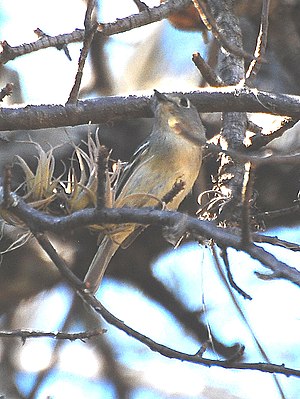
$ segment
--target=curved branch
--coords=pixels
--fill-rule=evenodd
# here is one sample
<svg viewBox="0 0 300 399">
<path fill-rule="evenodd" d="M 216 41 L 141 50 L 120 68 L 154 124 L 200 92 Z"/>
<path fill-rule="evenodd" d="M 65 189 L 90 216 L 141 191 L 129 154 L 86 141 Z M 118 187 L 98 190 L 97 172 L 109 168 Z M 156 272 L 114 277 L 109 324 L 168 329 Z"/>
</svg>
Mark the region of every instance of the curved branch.
<svg viewBox="0 0 300 399">
<path fill-rule="evenodd" d="M 179 212 L 164 211 L 148 208 L 117 208 L 87 209 L 76 212 L 68 216 L 57 217 L 43 213 L 32 208 L 28 205 L 20 198 L 16 194 L 12 193 L 13 202 L 8 210 L 19 218 L 33 231 L 49 231 L 60 233 L 73 229 L 89 225 L 111 223 L 115 224 L 130 223 L 135 223 L 147 225 L 153 225 L 174 227 L 182 220 L 184 224 L 185 230 L 191 233 L 197 239 L 205 238 L 214 240 L 216 244 L 223 248 L 229 247 L 246 252 L 250 256 L 272 271 L 272 278 L 280 278 L 287 279 L 300 287 L 300 271 L 280 261 L 273 255 L 267 251 L 253 243 L 243 245 L 242 241 L 240 236 L 216 225 L 212 221 L 199 220 L 193 217 L 185 215 Z M 0 207 L 3 200 L 0 190 Z"/>
<path fill-rule="evenodd" d="M 87 304 L 96 312 L 102 316 L 108 323 L 113 325 L 135 339 L 147 346 L 153 351 L 157 352 L 166 357 L 210 367 L 215 366 L 230 369 L 248 369 L 271 373 L 278 373 L 290 376 L 295 376 L 300 377 L 300 370 L 287 368 L 283 365 L 279 365 L 270 363 L 248 363 L 225 360 L 217 360 L 205 358 L 197 353 L 193 355 L 184 353 L 170 348 L 157 342 L 135 330 L 116 317 L 111 313 L 85 288 L 83 284 L 68 268 L 64 261 L 60 258 L 55 249 L 47 238 L 42 234 L 37 234 L 36 237 L 41 246 L 53 262 L 58 268 L 64 277 L 72 287 L 83 300 Z"/>
</svg>

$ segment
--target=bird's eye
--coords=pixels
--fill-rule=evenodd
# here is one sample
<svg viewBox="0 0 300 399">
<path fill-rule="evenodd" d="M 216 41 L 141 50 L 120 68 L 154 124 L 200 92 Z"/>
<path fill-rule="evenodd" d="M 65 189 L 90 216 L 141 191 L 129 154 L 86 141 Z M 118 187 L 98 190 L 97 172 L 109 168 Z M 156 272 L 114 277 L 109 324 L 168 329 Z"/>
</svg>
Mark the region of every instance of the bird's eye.
<svg viewBox="0 0 300 399">
<path fill-rule="evenodd" d="M 191 107 L 190 106 L 190 103 L 188 99 L 184 97 L 182 97 L 179 102 L 180 106 L 187 108 Z"/>
</svg>

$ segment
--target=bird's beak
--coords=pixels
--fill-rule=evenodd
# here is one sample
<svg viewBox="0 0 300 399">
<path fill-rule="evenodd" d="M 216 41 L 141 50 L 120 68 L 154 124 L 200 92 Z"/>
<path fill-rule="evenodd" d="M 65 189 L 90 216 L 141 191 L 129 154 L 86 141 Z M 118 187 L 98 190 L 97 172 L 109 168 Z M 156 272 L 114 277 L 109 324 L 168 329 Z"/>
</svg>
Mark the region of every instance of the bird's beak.
<svg viewBox="0 0 300 399">
<path fill-rule="evenodd" d="M 159 100 L 157 101 L 161 101 L 165 102 L 170 100 L 167 97 L 167 96 L 162 93 L 161 93 L 155 89 L 154 88 L 154 93 L 155 97 Z"/>
</svg>

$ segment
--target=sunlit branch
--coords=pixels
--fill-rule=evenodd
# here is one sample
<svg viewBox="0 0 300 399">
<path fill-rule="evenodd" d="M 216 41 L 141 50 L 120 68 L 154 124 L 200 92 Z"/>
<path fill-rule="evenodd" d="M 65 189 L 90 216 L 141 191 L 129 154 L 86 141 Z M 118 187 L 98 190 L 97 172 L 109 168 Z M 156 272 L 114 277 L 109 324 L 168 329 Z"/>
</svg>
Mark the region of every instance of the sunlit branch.
<svg viewBox="0 0 300 399">
<path fill-rule="evenodd" d="M 268 26 L 269 10 L 270 0 L 263 0 L 262 10 L 261 17 L 260 30 L 257 39 L 256 48 L 254 52 L 254 55 L 256 59 L 252 60 L 246 73 L 246 81 L 248 85 L 253 81 L 257 74 L 259 70 L 261 65 L 257 60 L 264 58 L 265 52 L 266 52 L 267 40 Z"/>
<path fill-rule="evenodd" d="M 250 217 L 250 213 L 251 201 L 253 193 L 254 175 L 254 168 L 251 164 L 251 162 L 245 162 L 245 170 L 241 196 L 242 204 L 242 211 L 241 215 L 242 221 L 241 225 L 242 229 L 241 233 L 241 237 L 243 245 L 246 246 L 251 242 L 251 234 Z"/>
</svg>

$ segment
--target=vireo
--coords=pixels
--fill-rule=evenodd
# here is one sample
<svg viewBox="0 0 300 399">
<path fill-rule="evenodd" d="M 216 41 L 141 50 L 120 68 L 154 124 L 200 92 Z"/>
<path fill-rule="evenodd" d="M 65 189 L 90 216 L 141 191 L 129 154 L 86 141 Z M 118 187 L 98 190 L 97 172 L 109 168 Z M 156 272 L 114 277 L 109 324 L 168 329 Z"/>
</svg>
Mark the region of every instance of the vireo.
<svg viewBox="0 0 300 399">
<path fill-rule="evenodd" d="M 157 206 L 162 198 L 171 191 L 176 183 L 183 182 L 183 189 L 167 204 L 166 208 L 175 211 L 192 188 L 199 173 L 202 161 L 202 147 L 205 143 L 205 130 L 196 109 L 185 96 L 172 94 L 163 94 L 155 90 L 152 103 L 155 117 L 152 131 L 147 140 L 139 147 L 126 167 L 117 185 L 114 207 L 146 207 Z M 126 224 L 108 228 L 109 234 L 104 236 L 94 257 L 85 278 L 85 284 L 94 293 L 98 288 L 108 265 L 112 257 L 119 247 L 127 247 L 136 237 L 144 227 L 136 224 Z"/>
</svg>

